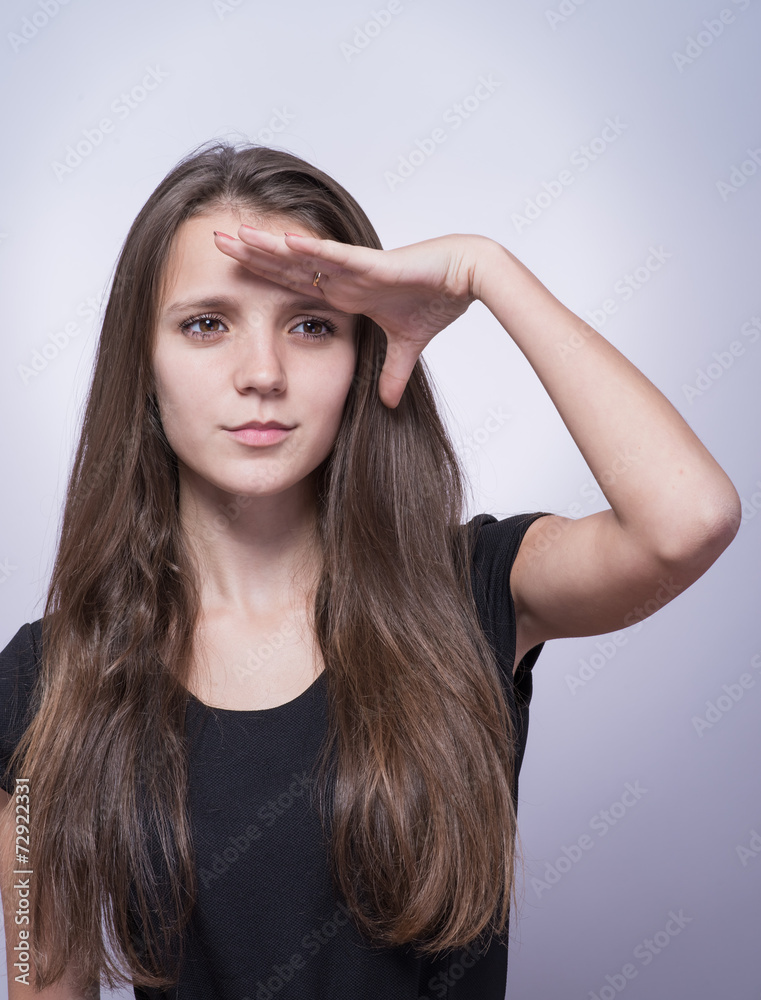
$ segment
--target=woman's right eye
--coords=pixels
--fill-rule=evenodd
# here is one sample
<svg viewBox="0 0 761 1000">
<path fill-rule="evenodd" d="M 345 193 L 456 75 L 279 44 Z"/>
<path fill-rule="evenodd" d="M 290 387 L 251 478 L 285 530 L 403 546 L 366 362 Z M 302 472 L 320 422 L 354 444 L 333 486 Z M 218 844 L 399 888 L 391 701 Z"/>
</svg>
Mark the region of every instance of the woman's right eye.
<svg viewBox="0 0 761 1000">
<path fill-rule="evenodd" d="M 194 339 L 206 340 L 211 338 L 221 331 L 217 330 L 202 329 L 198 331 L 191 330 L 191 327 L 198 323 L 201 324 L 222 324 L 223 322 L 219 316 L 209 314 L 205 314 L 193 318 L 189 318 L 180 325 L 180 329 Z"/>
</svg>

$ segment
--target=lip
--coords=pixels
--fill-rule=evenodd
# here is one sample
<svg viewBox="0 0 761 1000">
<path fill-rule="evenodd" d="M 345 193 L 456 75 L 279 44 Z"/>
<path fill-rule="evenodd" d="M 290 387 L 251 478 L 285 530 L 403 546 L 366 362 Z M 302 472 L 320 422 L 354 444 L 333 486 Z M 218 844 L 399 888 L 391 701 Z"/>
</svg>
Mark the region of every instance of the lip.
<svg viewBox="0 0 761 1000">
<path fill-rule="evenodd" d="M 249 446 L 258 447 L 272 445 L 282 441 L 294 429 L 276 425 L 263 425 L 245 426 L 241 428 L 226 430 L 229 434 L 239 442 Z"/>
<path fill-rule="evenodd" d="M 269 429 L 280 429 L 289 430 L 293 428 L 288 425 L 284 425 L 276 421 L 272 421 L 262 422 L 253 420 L 232 428 L 225 428 L 226 430 L 237 431 L 251 428 L 260 430 Z"/>
</svg>

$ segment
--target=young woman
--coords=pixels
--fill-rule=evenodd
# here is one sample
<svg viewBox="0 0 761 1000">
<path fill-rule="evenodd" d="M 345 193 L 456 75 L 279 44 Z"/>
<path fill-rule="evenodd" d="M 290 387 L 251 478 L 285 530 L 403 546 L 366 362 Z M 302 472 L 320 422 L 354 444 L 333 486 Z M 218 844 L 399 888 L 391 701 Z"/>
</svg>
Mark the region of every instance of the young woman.
<svg viewBox="0 0 761 1000">
<path fill-rule="evenodd" d="M 486 236 L 448 235 L 386 252 L 356 201 L 328 175 L 292 155 L 263 148 L 212 143 L 187 156 L 153 192 L 127 236 L 114 274 L 43 619 L 22 626 L 0 655 L 3 889 L 10 996 L 75 997 L 97 994 L 98 981 L 134 983 L 136 996 L 244 1000 L 299 998 L 417 1000 L 424 997 L 502 999 L 506 986 L 508 920 L 514 882 L 517 792 L 534 663 L 546 639 L 607 633 L 639 621 L 696 581 L 730 543 L 740 523 L 739 497 L 725 474 L 662 394 L 605 339 L 561 304 L 508 250 Z M 504 518 L 481 514 L 463 523 L 463 471 L 438 414 L 421 355 L 427 343 L 478 299 L 486 305 L 532 365 L 607 497 L 611 509 L 576 520 L 541 512 Z M 463 364 L 485 365 L 462 343 Z"/>
</svg>

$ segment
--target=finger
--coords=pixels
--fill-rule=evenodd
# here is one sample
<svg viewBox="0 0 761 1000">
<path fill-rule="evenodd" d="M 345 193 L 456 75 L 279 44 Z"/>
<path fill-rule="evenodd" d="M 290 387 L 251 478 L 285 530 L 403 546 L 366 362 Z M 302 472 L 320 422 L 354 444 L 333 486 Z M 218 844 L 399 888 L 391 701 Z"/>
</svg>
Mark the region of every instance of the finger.
<svg viewBox="0 0 761 1000">
<path fill-rule="evenodd" d="M 240 224 L 238 231 L 238 237 L 240 241 L 255 248 L 275 254 L 291 256 L 286 253 L 287 249 L 284 245 L 284 240 L 283 236 L 272 233 L 266 230 L 260 230 L 246 224 Z"/>
<path fill-rule="evenodd" d="M 421 352 L 409 345 L 395 341 L 389 341 L 383 367 L 379 378 L 378 389 L 381 400 L 388 408 L 397 408 L 418 358 Z"/>
<path fill-rule="evenodd" d="M 289 255 L 277 255 L 258 247 L 254 247 L 232 238 L 225 238 L 225 234 L 217 233 L 215 237 L 217 248 L 236 260 L 252 272 L 273 282 L 300 290 L 306 284 L 312 284 L 314 271 L 309 263 L 303 259 L 295 259 Z"/>
<path fill-rule="evenodd" d="M 370 248 L 341 243 L 328 239 L 284 233 L 283 237 L 243 224 L 239 228 L 239 238 L 248 245 L 264 250 L 284 259 L 293 259 L 292 255 L 297 254 L 314 271 L 326 264 L 332 265 L 326 272 L 336 277 L 349 273 L 356 275 L 365 274 L 382 258 L 384 252 Z"/>
<path fill-rule="evenodd" d="M 384 252 L 370 248 L 346 244 L 331 240 L 286 233 L 284 237 L 284 241 L 288 248 L 300 254 L 307 254 L 314 263 L 329 263 L 341 270 L 345 269 L 355 273 L 365 273 L 376 263 L 378 258 Z"/>
<path fill-rule="evenodd" d="M 222 232 L 214 231 L 214 237 L 219 240 L 216 245 L 227 252 L 240 252 L 244 249 L 254 251 L 267 256 L 272 260 L 299 260 L 284 243 L 284 238 L 264 230 L 258 230 L 246 225 L 240 225 L 238 238 Z M 266 258 L 260 257 L 261 261 Z"/>
<path fill-rule="evenodd" d="M 325 265 L 319 258 L 296 255 L 285 244 L 284 238 L 261 230 L 241 226 L 240 230 L 246 230 L 243 239 L 235 239 L 223 233 L 215 233 L 218 248 L 234 258 L 256 273 L 271 280 L 276 280 L 289 286 L 300 286 L 306 283 L 312 284 L 314 273 Z"/>
</svg>

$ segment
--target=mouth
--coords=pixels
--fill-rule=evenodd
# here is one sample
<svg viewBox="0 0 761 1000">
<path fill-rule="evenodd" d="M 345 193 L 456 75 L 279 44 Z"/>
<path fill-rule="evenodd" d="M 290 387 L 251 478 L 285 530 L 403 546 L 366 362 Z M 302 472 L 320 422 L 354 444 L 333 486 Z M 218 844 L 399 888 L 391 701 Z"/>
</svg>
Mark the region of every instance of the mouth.
<svg viewBox="0 0 761 1000">
<path fill-rule="evenodd" d="M 230 428 L 223 428 L 230 431 L 237 431 L 249 429 L 260 430 L 267 430 L 271 429 L 284 430 L 289 430 L 293 429 L 293 425 L 287 425 L 274 421 L 269 421 L 265 423 L 257 421 L 249 421 L 249 422 Z"/>
<path fill-rule="evenodd" d="M 274 445 L 285 439 L 294 428 L 275 421 L 264 422 L 252 421 L 235 428 L 225 428 L 226 432 L 238 442 L 246 446 L 263 447 Z"/>
</svg>

